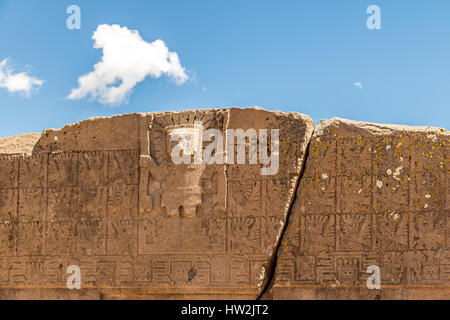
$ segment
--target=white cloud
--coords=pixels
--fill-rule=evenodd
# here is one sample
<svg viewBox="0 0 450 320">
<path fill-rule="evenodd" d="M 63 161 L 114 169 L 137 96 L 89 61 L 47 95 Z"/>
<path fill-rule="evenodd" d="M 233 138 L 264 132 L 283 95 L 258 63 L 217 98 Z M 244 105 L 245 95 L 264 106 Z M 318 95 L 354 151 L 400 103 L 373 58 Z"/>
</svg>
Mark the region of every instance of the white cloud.
<svg viewBox="0 0 450 320">
<path fill-rule="evenodd" d="M 360 82 L 355 82 L 353 85 L 353 86 L 358 88 L 361 89 L 363 88 L 363 84 Z"/>
<path fill-rule="evenodd" d="M 0 88 L 5 88 L 11 93 L 17 92 L 21 92 L 29 97 L 35 88 L 42 85 L 44 81 L 30 76 L 25 72 L 17 73 L 13 74 L 14 70 L 10 65 L 8 59 L 4 59 L 4 60 L 0 62 Z"/>
<path fill-rule="evenodd" d="M 170 52 L 162 39 L 150 43 L 143 40 L 138 31 L 115 25 L 104 25 L 98 26 L 92 38 L 95 42 L 94 48 L 103 50 L 102 60 L 94 66 L 94 71 L 81 76 L 78 80 L 79 87 L 72 90 L 67 98 L 75 100 L 84 98 L 89 95 L 103 104 L 116 105 L 125 102 L 135 86 L 149 76 L 156 78 L 166 75 L 172 78 L 179 85 L 187 81 L 188 77 L 184 68 L 181 66 L 177 52 Z"/>
</svg>

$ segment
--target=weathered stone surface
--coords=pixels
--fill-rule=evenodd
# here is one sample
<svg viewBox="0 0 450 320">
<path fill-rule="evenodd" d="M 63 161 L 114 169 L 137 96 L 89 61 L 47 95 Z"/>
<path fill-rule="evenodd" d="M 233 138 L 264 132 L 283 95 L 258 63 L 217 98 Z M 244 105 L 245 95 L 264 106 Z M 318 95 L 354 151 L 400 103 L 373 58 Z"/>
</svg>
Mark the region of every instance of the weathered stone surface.
<svg viewBox="0 0 450 320">
<path fill-rule="evenodd" d="M 309 117 L 296 113 L 269 112 L 259 108 L 243 109 L 223 109 L 137 114 L 91 119 L 56 130 L 52 129 L 36 134 L 0 139 L 0 299 L 224 299 L 254 299 L 264 291 L 264 299 L 450 299 L 450 257 L 449 253 L 450 195 L 449 132 L 444 129 L 372 124 L 340 119 L 322 120 L 316 130 Z M 195 121 L 200 121 L 202 130 L 216 128 L 226 144 L 226 129 L 280 129 L 279 169 L 275 175 L 262 175 L 260 159 L 251 165 L 248 147 L 244 164 L 174 164 L 170 156 L 175 144 L 170 138 L 178 128 L 195 136 Z M 81 268 L 82 290 L 68 290 L 66 268 L 74 264 Z M 366 287 L 367 267 L 374 265 L 381 268 L 381 290 L 370 290 Z M 305 170 L 305 150 L 311 140 Z M 210 142 L 204 140 L 202 147 L 206 151 Z"/>
<path fill-rule="evenodd" d="M 289 223 L 279 251 L 274 280 L 265 298 L 284 299 L 450 299 L 450 160 L 450 133 L 444 129 L 373 124 L 339 119 L 320 121 L 312 138 L 305 167 L 290 216 Z M 381 268 L 381 290 L 370 290 L 366 287 L 367 269 L 371 264 Z"/>
<path fill-rule="evenodd" d="M 139 114 L 91 119 L 56 130 L 45 130 L 31 155 L 0 155 L 0 299 L 46 298 L 105 299 L 130 298 L 257 298 L 267 282 L 305 156 L 306 148 L 315 126 L 309 117 L 296 113 L 269 112 L 258 108 L 246 109 L 225 109 Z M 216 128 L 225 137 L 225 129 L 280 129 L 279 172 L 274 175 L 260 175 L 261 164 L 221 164 L 174 164 L 170 157 L 172 146 L 170 136 L 174 129 L 192 130 L 195 121 L 200 121 L 203 129 Z M 66 289 L 67 269 L 72 264 L 81 268 L 82 291 Z"/>
</svg>

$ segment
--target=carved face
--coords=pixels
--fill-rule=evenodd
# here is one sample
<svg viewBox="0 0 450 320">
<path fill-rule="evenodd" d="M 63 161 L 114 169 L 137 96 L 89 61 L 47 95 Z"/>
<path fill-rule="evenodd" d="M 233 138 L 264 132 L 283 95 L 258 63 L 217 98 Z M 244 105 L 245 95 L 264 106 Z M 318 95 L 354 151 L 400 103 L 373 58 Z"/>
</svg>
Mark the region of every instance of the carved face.
<svg viewBox="0 0 450 320">
<path fill-rule="evenodd" d="M 187 153 L 187 155 L 193 156 L 195 152 L 197 152 L 199 147 L 195 140 L 197 136 L 195 132 L 196 128 L 192 125 L 176 125 L 178 126 L 173 126 L 165 128 L 167 150 L 169 157 L 171 157 L 173 148 L 177 145 L 182 144 L 182 145 L 186 144 L 187 148 L 183 148 L 183 151 Z"/>
<path fill-rule="evenodd" d="M 200 137 L 203 133 L 192 125 L 171 126 L 165 129 L 167 152 L 169 153 L 170 169 L 165 175 L 162 199 L 163 204 L 167 209 L 169 215 L 178 215 L 183 214 L 190 217 L 196 216 L 196 206 L 202 202 L 202 197 L 201 178 L 205 168 L 205 163 L 194 164 L 194 156 L 199 149 L 202 148 Z M 188 157 L 186 163 L 175 164 L 172 158 L 172 153 L 175 147 L 177 152 L 182 149 L 182 157 Z"/>
</svg>

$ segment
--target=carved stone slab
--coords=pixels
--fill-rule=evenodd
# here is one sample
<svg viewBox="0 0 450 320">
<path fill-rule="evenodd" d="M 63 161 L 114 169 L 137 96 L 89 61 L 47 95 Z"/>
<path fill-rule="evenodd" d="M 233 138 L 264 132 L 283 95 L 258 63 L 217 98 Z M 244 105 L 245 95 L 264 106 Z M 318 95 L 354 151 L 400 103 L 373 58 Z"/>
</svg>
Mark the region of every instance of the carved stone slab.
<svg viewBox="0 0 450 320">
<path fill-rule="evenodd" d="M 315 126 L 309 117 L 296 113 L 269 112 L 258 108 L 246 109 L 222 109 L 123 115 L 109 118 L 94 118 L 56 130 L 50 129 L 43 132 L 32 156 L 0 155 L 0 298 L 10 299 L 49 298 L 63 299 L 140 298 L 158 299 L 177 298 L 239 298 L 252 299 L 258 297 L 268 280 L 277 248 L 302 167 L 308 142 Z M 190 133 L 199 122 L 202 131 L 216 129 L 227 143 L 226 129 L 279 130 L 279 168 L 274 175 L 262 175 L 261 170 L 266 164 L 250 164 L 249 148 L 245 149 L 245 163 L 174 164 L 171 158 L 174 146 L 171 136 L 180 129 Z M 67 267 L 75 264 L 81 268 L 81 290 L 66 289 Z M 203 141 L 200 148 L 206 149 L 210 142 Z"/>
<path fill-rule="evenodd" d="M 280 247 L 273 284 L 266 298 L 289 299 L 450 299 L 450 289 L 450 133 L 444 129 L 371 124 L 340 119 L 320 121 L 312 138 L 304 172 L 301 179 L 285 236 Z M 373 265 L 379 267 L 381 272 L 381 290 L 368 290 L 367 285 L 367 268 Z"/>
</svg>

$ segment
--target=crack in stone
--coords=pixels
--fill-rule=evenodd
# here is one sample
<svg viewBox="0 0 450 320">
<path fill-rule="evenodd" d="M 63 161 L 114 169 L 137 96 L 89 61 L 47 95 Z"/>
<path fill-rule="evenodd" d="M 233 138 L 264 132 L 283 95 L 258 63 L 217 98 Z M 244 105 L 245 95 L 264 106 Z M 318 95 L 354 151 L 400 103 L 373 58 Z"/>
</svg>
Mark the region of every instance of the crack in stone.
<svg viewBox="0 0 450 320">
<path fill-rule="evenodd" d="M 295 202 L 297 198 L 297 192 L 305 170 L 308 159 L 309 151 L 309 147 L 315 132 L 315 128 L 308 140 L 305 150 L 304 158 L 294 190 L 292 198 L 287 211 L 285 222 L 280 235 L 276 244 L 274 250 L 273 254 L 269 262 L 266 267 L 266 279 L 264 282 L 264 287 L 259 295 L 256 300 L 264 299 L 264 297 L 269 291 L 272 286 L 275 279 L 275 274 L 277 266 L 278 254 L 281 244 L 288 228 L 292 210 Z"/>
</svg>

